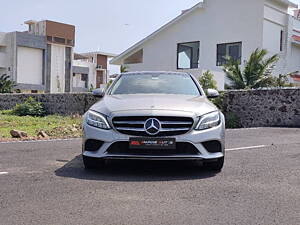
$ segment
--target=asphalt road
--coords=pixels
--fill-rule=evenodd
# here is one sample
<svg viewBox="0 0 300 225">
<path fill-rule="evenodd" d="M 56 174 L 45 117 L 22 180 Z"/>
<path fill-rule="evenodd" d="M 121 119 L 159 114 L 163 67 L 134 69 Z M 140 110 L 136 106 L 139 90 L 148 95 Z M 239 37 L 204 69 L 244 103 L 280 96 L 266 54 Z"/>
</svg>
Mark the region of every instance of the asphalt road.
<svg viewBox="0 0 300 225">
<path fill-rule="evenodd" d="M 40 142 L 34 143 L 0 143 L 0 224 L 6 225 L 15 224 L 45 225 L 64 224 L 102 224 L 106 225 L 115 224 L 137 225 L 164 224 L 216 225 L 220 224 L 273 225 L 300 225 L 300 129 L 266 129 L 234 130 L 227 131 L 227 156 L 223 173 L 215 174 L 204 170 L 193 163 L 185 162 L 110 162 L 105 170 L 87 172 L 83 168 L 80 156 L 81 140 Z"/>
</svg>

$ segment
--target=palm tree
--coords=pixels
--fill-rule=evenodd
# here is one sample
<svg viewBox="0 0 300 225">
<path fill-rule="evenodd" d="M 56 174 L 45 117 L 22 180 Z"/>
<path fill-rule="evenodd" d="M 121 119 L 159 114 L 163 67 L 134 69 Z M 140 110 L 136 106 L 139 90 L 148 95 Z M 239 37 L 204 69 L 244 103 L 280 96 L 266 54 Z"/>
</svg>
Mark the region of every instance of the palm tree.
<svg viewBox="0 0 300 225">
<path fill-rule="evenodd" d="M 226 85 L 226 88 L 231 89 L 255 89 L 270 86 L 273 82 L 271 74 L 274 68 L 275 64 L 279 58 L 277 54 L 270 57 L 266 58 L 268 51 L 264 49 L 256 49 L 251 55 L 249 59 L 245 63 L 244 69 L 242 69 L 239 61 L 234 60 L 227 56 L 227 61 L 223 69 L 230 83 Z"/>
<path fill-rule="evenodd" d="M 13 91 L 13 89 L 16 85 L 17 84 L 13 81 L 11 81 L 9 76 L 5 74 L 4 73 L 1 77 L 0 75 L 0 93 L 12 93 Z"/>
<path fill-rule="evenodd" d="M 121 65 L 120 70 L 121 73 L 125 73 L 128 72 L 128 67 L 123 65 Z"/>
</svg>

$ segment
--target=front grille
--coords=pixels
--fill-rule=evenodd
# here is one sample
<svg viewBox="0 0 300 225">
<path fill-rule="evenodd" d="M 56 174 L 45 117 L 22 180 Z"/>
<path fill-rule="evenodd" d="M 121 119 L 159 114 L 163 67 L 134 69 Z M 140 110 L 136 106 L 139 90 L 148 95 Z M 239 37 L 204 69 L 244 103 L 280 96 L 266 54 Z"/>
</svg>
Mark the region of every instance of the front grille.
<svg viewBox="0 0 300 225">
<path fill-rule="evenodd" d="M 129 146 L 129 142 L 117 142 L 113 144 L 107 149 L 107 153 L 113 155 L 124 155 L 149 156 L 162 156 L 183 155 L 199 155 L 200 153 L 196 148 L 195 146 L 189 143 L 181 142 L 176 143 L 176 149 L 130 149 Z"/>
<path fill-rule="evenodd" d="M 138 117 L 116 117 L 112 120 L 114 127 L 118 132 L 129 135 L 136 136 L 152 136 L 145 132 L 144 125 L 147 120 L 151 118 L 154 118 L 159 120 L 161 124 L 161 128 L 159 134 L 153 136 L 172 136 L 181 135 L 187 133 L 192 127 L 194 123 L 193 118 L 185 117 L 163 117 L 161 116 L 157 117 L 143 116 Z"/>
</svg>

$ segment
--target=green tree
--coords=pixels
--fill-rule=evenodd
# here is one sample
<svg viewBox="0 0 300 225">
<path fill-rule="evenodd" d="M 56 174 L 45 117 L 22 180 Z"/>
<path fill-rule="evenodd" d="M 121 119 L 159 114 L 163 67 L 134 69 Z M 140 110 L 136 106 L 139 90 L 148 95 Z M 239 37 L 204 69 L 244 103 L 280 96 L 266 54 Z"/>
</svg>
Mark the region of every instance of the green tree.
<svg viewBox="0 0 300 225">
<path fill-rule="evenodd" d="M 277 77 L 273 77 L 273 82 L 272 86 L 280 88 L 287 87 L 291 87 L 295 86 L 289 81 L 289 77 L 294 74 L 298 73 L 298 71 L 297 71 L 295 72 L 294 72 L 286 74 L 281 74 Z"/>
<path fill-rule="evenodd" d="M 106 88 L 107 90 L 111 85 L 113 82 L 113 80 L 111 80 L 107 83 Z"/>
<path fill-rule="evenodd" d="M 201 77 L 200 76 L 199 81 L 201 85 L 204 90 L 211 89 L 216 89 L 217 91 L 217 83 L 214 79 L 214 75 L 208 70 L 207 71 L 203 73 Z"/>
<path fill-rule="evenodd" d="M 90 84 L 89 92 L 91 92 L 96 89 L 94 87 L 93 84 Z"/>
<path fill-rule="evenodd" d="M 227 89 L 255 89 L 259 88 L 272 86 L 273 80 L 271 75 L 274 67 L 279 58 L 277 54 L 270 57 L 266 57 L 268 53 L 268 51 L 264 49 L 256 49 L 250 56 L 250 58 L 246 61 L 243 70 L 241 67 L 240 62 L 233 59 L 227 56 L 227 61 L 223 69 L 229 82 L 226 86 Z"/>
<path fill-rule="evenodd" d="M 11 81 L 9 76 L 5 74 L 4 73 L 1 77 L 0 75 L 0 93 L 12 93 L 13 91 L 13 89 L 16 85 L 17 84 L 13 81 Z"/>
<path fill-rule="evenodd" d="M 128 72 L 128 66 L 121 65 L 120 70 L 121 73 L 124 73 Z"/>
</svg>

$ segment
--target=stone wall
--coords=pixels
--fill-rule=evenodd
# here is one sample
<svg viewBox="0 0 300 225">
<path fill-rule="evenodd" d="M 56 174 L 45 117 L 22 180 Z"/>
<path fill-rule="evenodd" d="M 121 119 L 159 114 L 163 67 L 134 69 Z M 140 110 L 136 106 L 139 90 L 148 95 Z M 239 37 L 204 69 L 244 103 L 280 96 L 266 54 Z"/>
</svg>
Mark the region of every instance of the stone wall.
<svg viewBox="0 0 300 225">
<path fill-rule="evenodd" d="M 300 127 L 300 89 L 275 89 L 271 90 L 264 90 L 242 91 L 230 91 L 225 93 L 224 102 L 224 110 L 226 114 L 229 113 L 233 114 L 239 118 L 242 127 Z"/>
<path fill-rule="evenodd" d="M 52 114 L 72 115 L 77 114 L 84 114 L 89 108 L 92 105 L 99 100 L 89 93 L 65 93 L 63 94 L 0 94 L 0 110 L 4 110 L 13 108 L 16 104 L 24 102 L 28 97 L 32 97 L 38 101 L 44 103 L 47 113 Z"/>
<path fill-rule="evenodd" d="M 235 115 L 238 119 L 242 127 L 262 127 L 269 126 L 274 127 L 278 126 L 287 127 L 300 127 L 300 89 L 279 89 L 275 90 L 265 90 L 243 91 L 229 91 L 225 93 L 223 105 L 224 111 L 226 115 Z M 22 102 L 31 96 L 44 104 L 48 113 L 53 114 L 61 114 L 65 115 L 78 114 L 84 114 L 89 108 L 92 105 L 99 100 L 89 93 L 66 93 L 64 94 L 0 94 L 0 110 L 9 109 L 13 108 L 18 103 Z"/>
</svg>

